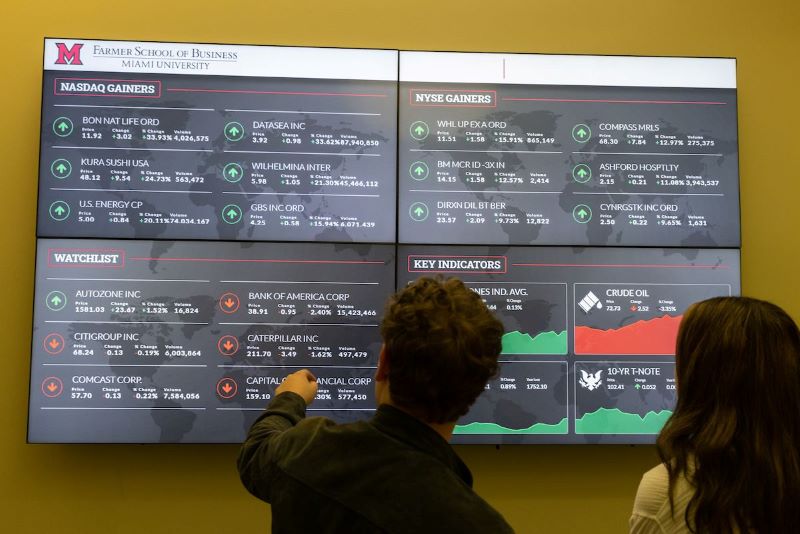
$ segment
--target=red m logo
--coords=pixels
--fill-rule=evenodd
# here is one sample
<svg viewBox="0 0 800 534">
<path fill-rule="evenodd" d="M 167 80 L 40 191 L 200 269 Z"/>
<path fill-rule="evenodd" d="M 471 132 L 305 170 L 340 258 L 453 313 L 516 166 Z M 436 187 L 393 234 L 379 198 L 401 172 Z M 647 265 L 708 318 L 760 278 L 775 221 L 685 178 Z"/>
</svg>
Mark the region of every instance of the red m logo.
<svg viewBox="0 0 800 534">
<path fill-rule="evenodd" d="M 58 56 L 55 62 L 56 64 L 67 65 L 82 65 L 82 62 L 80 58 L 80 54 L 83 44 L 81 43 L 75 43 L 69 49 L 65 43 L 56 43 L 58 51 Z"/>
</svg>

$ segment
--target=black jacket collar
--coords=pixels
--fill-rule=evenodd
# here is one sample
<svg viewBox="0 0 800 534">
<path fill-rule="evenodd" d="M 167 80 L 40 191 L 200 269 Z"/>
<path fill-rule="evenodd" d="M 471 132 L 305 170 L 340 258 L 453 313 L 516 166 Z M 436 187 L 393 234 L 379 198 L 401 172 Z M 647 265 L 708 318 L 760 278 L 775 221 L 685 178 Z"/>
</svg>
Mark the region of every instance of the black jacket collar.
<svg viewBox="0 0 800 534">
<path fill-rule="evenodd" d="M 442 436 L 429 426 L 415 417 L 391 405 L 381 404 L 377 409 L 371 422 L 379 431 L 432 456 L 454 471 L 464 482 L 467 486 L 472 487 L 473 479 L 471 472 L 455 452 L 452 447 Z"/>
</svg>

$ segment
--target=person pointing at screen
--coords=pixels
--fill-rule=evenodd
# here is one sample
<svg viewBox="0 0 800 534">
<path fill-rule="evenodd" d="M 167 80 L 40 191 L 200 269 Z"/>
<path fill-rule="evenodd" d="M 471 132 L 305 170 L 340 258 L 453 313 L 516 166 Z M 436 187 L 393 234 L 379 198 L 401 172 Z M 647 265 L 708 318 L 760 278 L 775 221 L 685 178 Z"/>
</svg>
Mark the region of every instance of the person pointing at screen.
<svg viewBox="0 0 800 534">
<path fill-rule="evenodd" d="M 503 327 L 478 296 L 457 279 L 422 278 L 391 297 L 381 327 L 383 342 L 375 378 L 375 391 L 378 408 L 372 420 L 340 425 L 321 417 L 305 418 L 305 411 L 317 393 L 316 379 L 308 369 L 287 375 L 266 411 L 255 421 L 239 453 L 238 468 L 243 485 L 255 496 L 272 505 L 272 532 L 417 533 L 421 532 L 504 533 L 514 532 L 501 515 L 472 490 L 472 474 L 448 443 L 455 425 L 497 373 Z"/>
</svg>

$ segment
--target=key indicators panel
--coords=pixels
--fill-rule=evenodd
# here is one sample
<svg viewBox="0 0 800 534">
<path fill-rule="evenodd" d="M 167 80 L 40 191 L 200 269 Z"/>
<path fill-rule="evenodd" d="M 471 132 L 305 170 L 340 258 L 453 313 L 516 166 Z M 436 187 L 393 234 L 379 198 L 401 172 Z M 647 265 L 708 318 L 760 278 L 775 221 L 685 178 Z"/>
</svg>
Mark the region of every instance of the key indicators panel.
<svg viewBox="0 0 800 534">
<path fill-rule="evenodd" d="M 698 249 L 466 246 L 400 245 L 398 255 L 398 288 L 422 276 L 457 276 L 480 297 L 504 325 L 499 373 L 456 427 L 454 441 L 461 443 L 651 443 L 675 407 L 674 359 L 676 339 L 681 318 L 693 303 L 710 298 L 740 294 L 738 249 Z"/>
</svg>

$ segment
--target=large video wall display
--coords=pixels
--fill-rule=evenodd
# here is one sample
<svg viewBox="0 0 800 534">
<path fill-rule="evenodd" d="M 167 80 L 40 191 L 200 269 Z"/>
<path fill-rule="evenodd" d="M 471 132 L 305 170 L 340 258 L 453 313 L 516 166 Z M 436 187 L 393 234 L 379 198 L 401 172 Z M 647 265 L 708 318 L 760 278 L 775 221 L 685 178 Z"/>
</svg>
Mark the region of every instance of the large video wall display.
<svg viewBox="0 0 800 534">
<path fill-rule="evenodd" d="M 421 276 L 458 276 L 505 324 L 500 371 L 455 429 L 455 443 L 651 443 L 675 406 L 674 349 L 679 320 L 694 301 L 740 293 L 735 62 L 725 59 L 559 56 L 45 39 L 36 263 L 28 435 L 29 442 L 239 443 L 287 374 L 308 367 L 318 377 L 319 391 L 308 412 L 344 423 L 370 417 L 374 410 L 374 375 L 381 346 L 379 327 L 387 297 Z"/>
</svg>

